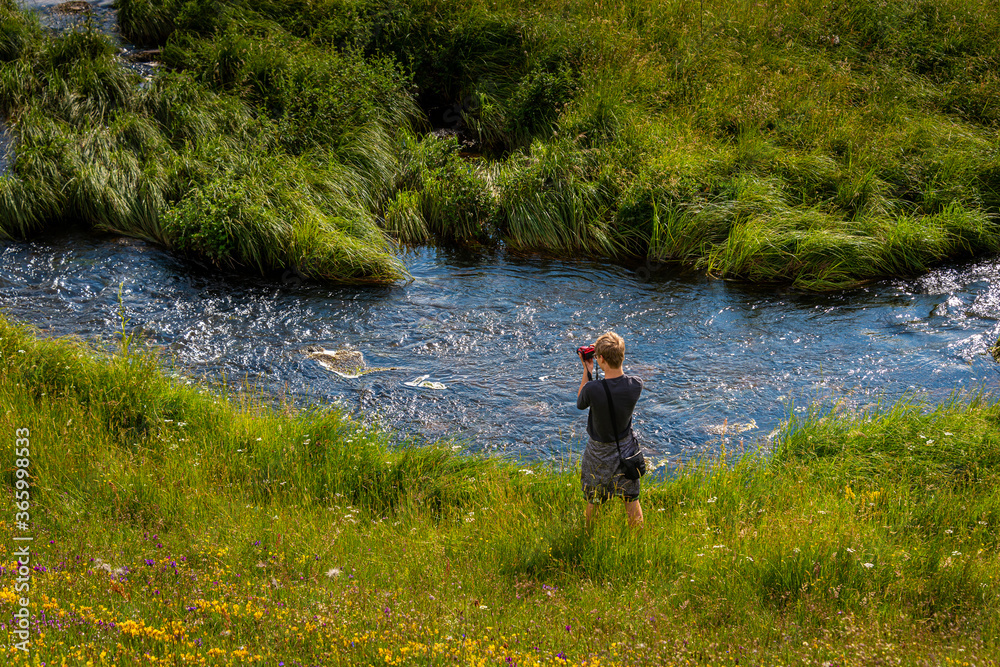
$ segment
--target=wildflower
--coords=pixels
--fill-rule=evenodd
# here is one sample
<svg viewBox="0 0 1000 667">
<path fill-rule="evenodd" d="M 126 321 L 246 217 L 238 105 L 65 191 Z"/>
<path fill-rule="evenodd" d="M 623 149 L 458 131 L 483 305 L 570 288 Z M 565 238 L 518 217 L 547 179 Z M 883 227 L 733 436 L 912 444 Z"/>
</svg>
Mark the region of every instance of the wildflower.
<svg viewBox="0 0 1000 667">
<path fill-rule="evenodd" d="M 714 503 L 717 501 L 717 497 L 713 497 L 706 500 L 707 503 Z"/>
<path fill-rule="evenodd" d="M 846 550 L 850 553 L 854 553 L 855 551 L 855 550 L 851 548 L 847 548 Z"/>
<path fill-rule="evenodd" d="M 329 569 L 326 574 L 330 578 L 336 577 L 341 575 L 342 569 L 334 566 L 333 568 Z"/>
<path fill-rule="evenodd" d="M 945 532 L 947 534 L 953 534 L 953 529 L 949 528 L 950 529 L 946 529 Z"/>
<path fill-rule="evenodd" d="M 864 563 L 863 565 L 866 569 L 870 569 L 875 566 L 871 563 L 870 562 L 868 563 Z"/>
<path fill-rule="evenodd" d="M 961 556 L 962 554 L 961 552 L 957 551 L 953 551 L 952 554 L 954 556 Z"/>
<path fill-rule="evenodd" d="M 488 606 L 486 605 L 480 605 L 479 609 L 484 610 L 488 609 Z"/>
</svg>

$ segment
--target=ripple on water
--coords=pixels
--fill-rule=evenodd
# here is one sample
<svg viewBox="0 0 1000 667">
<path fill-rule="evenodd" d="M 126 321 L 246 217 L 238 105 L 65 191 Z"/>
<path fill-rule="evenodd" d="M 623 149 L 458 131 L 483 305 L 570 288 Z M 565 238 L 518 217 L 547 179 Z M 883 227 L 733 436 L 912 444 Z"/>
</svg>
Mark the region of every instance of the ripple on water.
<svg viewBox="0 0 1000 667">
<path fill-rule="evenodd" d="M 346 288 L 315 285 L 287 286 L 195 267 L 141 241 L 118 242 L 73 233 L 46 241 L 0 245 L 0 306 L 17 318 L 31 321 L 57 334 L 78 334 L 113 342 L 124 317 L 152 343 L 170 351 L 188 373 L 244 378 L 276 393 L 289 392 L 303 402 L 342 403 L 404 434 L 460 437 L 465 448 L 537 458 L 580 452 L 585 442 L 585 414 L 574 407 L 580 370 L 574 349 L 610 328 L 622 333 L 627 343 L 626 370 L 645 379 L 645 391 L 634 421 L 652 455 L 674 462 L 715 450 L 722 437 L 751 440 L 768 435 L 790 412 L 817 400 L 857 407 L 887 400 L 916 389 L 938 398 L 996 380 L 996 366 L 985 352 L 998 335 L 998 270 L 991 260 L 945 268 L 914 281 L 890 281 L 835 295 L 799 294 L 664 273 L 643 281 L 631 270 L 598 263 L 465 255 L 436 249 L 411 250 L 402 256 L 415 280 L 389 288 Z M 359 349 L 370 365 L 398 370 L 347 379 L 325 371 L 301 352 L 304 346 Z M 721 424 L 757 424 L 757 429 L 720 436 L 712 430 Z M 446 390 L 409 387 L 404 383 L 425 375 Z"/>
</svg>

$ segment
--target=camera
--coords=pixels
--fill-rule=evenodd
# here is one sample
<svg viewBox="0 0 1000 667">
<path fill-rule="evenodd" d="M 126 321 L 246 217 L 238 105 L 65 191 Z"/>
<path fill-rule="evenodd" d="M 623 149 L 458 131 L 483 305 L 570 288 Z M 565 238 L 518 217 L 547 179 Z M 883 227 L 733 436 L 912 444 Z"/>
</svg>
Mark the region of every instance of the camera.
<svg viewBox="0 0 1000 667">
<path fill-rule="evenodd" d="M 581 356 L 585 361 L 589 361 L 593 359 L 595 352 L 595 347 L 592 345 L 586 345 L 588 346 L 577 347 L 577 354 Z"/>
</svg>

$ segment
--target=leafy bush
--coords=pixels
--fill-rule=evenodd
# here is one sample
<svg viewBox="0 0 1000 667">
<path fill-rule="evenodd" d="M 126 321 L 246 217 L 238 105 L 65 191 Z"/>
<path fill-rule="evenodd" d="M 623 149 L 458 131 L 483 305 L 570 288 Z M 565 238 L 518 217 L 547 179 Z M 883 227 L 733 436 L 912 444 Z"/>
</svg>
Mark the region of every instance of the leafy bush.
<svg viewBox="0 0 1000 667">
<path fill-rule="evenodd" d="M 192 188 L 184 198 L 164 215 L 163 229 L 173 240 L 173 245 L 178 250 L 207 258 L 216 263 L 230 263 L 237 246 L 235 238 L 238 226 L 243 225 L 249 220 L 259 219 L 265 212 L 263 208 L 249 199 L 248 194 L 240 184 L 231 182 L 217 182 L 206 188 L 198 187 Z"/>
</svg>

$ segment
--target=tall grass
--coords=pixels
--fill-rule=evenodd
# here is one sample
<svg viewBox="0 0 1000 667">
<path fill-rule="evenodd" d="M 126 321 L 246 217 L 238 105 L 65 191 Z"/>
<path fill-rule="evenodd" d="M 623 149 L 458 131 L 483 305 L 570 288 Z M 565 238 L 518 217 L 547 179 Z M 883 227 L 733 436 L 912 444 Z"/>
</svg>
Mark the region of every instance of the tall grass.
<svg viewBox="0 0 1000 667">
<path fill-rule="evenodd" d="M 0 104 L 8 112 L 17 141 L 13 171 L 0 182 L 0 227 L 7 236 L 28 236 L 65 221 L 149 239 L 217 265 L 275 276 L 292 267 L 307 277 L 330 282 L 392 282 L 405 274 L 390 242 L 376 225 L 373 212 L 384 202 L 397 160 L 389 124 L 403 122 L 407 106 L 402 102 L 385 118 L 360 128 L 356 121 L 364 111 L 380 108 L 369 97 L 357 98 L 354 108 L 333 96 L 315 104 L 311 112 L 277 107 L 272 115 L 258 113 L 252 105 L 262 101 L 259 95 L 219 95 L 189 73 L 165 73 L 146 84 L 116 61 L 110 39 L 84 28 L 55 37 L 35 36 L 34 47 L 0 68 Z M 341 81 L 346 89 L 376 69 L 332 57 L 315 63 L 314 70 L 329 64 L 325 82 Z M 284 98 L 304 104 L 301 85 L 292 83 Z M 391 99 L 395 79 L 389 73 L 384 81 L 384 98 Z M 2 8 L 8 17 L 20 16 L 9 6 Z M 309 140 L 321 126 L 326 135 Z"/>
<path fill-rule="evenodd" d="M 840 3 L 800 0 L 780 6 L 746 0 L 596 4 L 563 0 L 537 5 L 521 1 L 381 2 L 246 3 L 234 0 L 118 0 L 121 31 L 129 39 L 162 46 L 163 61 L 195 82 L 188 92 L 153 82 L 145 96 L 168 96 L 137 110 L 135 82 L 115 68 L 100 37 L 78 33 L 47 41 L 8 2 L 1 13 L 12 35 L 0 50 L 0 104 L 15 118 L 34 108 L 48 120 L 104 127 L 119 109 L 157 117 L 160 132 L 181 157 L 149 162 L 192 163 L 182 143 L 192 136 L 259 146 L 311 162 L 323 174 L 336 162 L 345 194 L 334 208 L 360 203 L 364 215 L 401 241 L 486 246 L 501 241 L 516 249 L 610 257 L 647 256 L 681 262 L 729 278 L 788 283 L 807 289 L 836 289 L 881 276 L 910 274 L 964 255 L 994 252 L 1000 188 L 998 46 L 991 36 L 1000 28 L 1000 10 L 966 0 Z M 184 195 L 175 183 L 161 197 L 148 188 L 142 215 L 127 228 L 147 229 Z M 444 163 L 412 135 L 433 125 L 455 132 L 461 144 Z M 17 210 L 6 233 L 23 234 L 49 214 Z M 226 105 L 243 109 L 221 124 L 211 120 Z M 755 198 L 752 183 L 767 183 L 766 202 Z M 107 197 L 98 209 L 125 210 Z M 258 266 L 252 258 L 233 258 L 232 264 Z"/>
<path fill-rule="evenodd" d="M 0 429 L 30 431 L 34 590 L 45 599 L 45 616 L 62 618 L 35 648 L 42 661 L 110 658 L 129 663 L 147 653 L 163 660 L 349 662 L 386 662 L 386 655 L 428 661 L 493 661 L 644 664 L 731 659 L 734 652 L 754 661 L 867 663 L 866 655 L 887 652 L 903 663 L 940 661 L 960 648 L 971 662 L 985 664 L 997 658 L 1000 499 L 995 492 L 1000 461 L 996 402 L 986 395 L 962 396 L 934 407 L 912 398 L 865 413 L 838 411 L 793 418 L 765 449 L 726 446 L 715 459 L 690 462 L 643 482 L 644 529 L 629 532 L 620 503 L 604 507 L 592 533 L 584 531 L 578 472 L 458 453 L 446 443 L 418 448 L 327 408 L 297 409 L 244 388 L 201 384 L 164 372 L 164 362 L 129 338 L 97 355 L 79 341 L 38 339 L 35 332 L 4 320 L 0 322 Z M 0 574 L 0 614 L 14 611 L 13 580 Z M 12 497 L 15 477 L 9 465 L 0 485 Z"/>
</svg>

